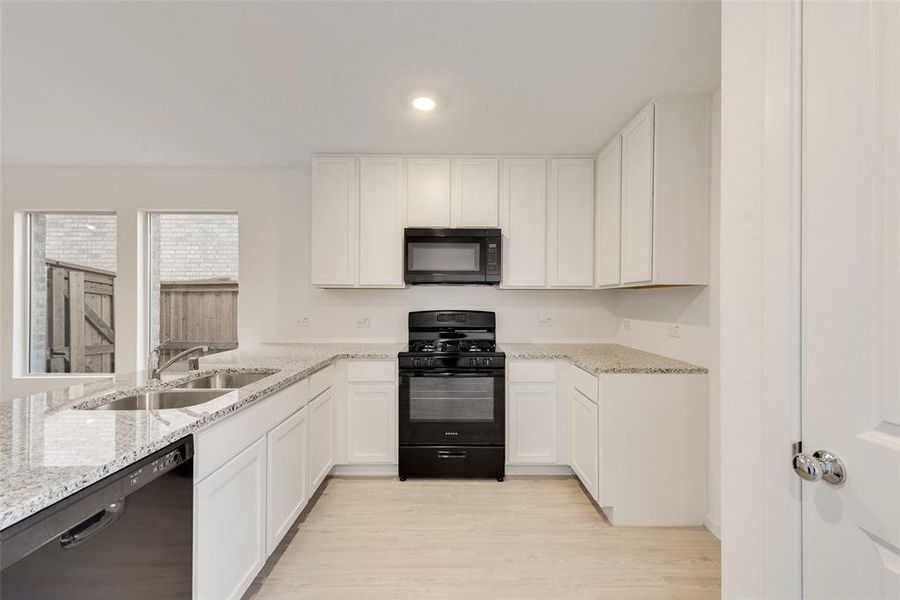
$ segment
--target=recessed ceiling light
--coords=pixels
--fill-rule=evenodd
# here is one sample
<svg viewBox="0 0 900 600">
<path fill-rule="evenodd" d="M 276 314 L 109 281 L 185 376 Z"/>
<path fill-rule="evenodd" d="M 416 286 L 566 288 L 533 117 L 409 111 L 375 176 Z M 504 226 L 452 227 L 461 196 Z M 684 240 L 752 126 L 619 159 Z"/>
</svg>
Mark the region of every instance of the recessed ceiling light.
<svg viewBox="0 0 900 600">
<path fill-rule="evenodd" d="M 433 110 L 436 106 L 436 103 L 434 99 L 426 96 L 420 96 L 422 97 L 417 97 L 412 100 L 412 106 L 417 110 L 425 112 Z"/>
</svg>

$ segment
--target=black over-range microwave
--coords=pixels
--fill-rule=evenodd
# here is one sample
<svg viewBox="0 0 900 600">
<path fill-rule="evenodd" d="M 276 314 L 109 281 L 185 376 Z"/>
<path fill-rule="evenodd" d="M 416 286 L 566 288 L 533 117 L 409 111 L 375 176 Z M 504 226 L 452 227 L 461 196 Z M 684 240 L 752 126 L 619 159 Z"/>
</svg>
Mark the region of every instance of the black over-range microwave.
<svg viewBox="0 0 900 600">
<path fill-rule="evenodd" d="M 498 284 L 501 277 L 501 229 L 418 228 L 406 228 L 404 248 L 405 282 L 412 284 Z"/>
</svg>

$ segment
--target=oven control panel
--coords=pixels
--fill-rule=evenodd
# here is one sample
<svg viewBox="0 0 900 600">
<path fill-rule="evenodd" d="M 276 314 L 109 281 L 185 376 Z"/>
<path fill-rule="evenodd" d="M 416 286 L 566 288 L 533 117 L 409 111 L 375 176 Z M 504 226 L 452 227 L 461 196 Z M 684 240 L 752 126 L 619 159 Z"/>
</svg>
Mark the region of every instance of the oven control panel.
<svg viewBox="0 0 900 600">
<path fill-rule="evenodd" d="M 430 369 L 439 370 L 443 368 L 452 368 L 472 370 L 491 369 L 503 369 L 505 365 L 505 356 L 501 355 L 485 356 L 467 356 L 458 354 L 439 356 L 412 356 L 400 354 L 399 359 L 399 369 Z"/>
</svg>

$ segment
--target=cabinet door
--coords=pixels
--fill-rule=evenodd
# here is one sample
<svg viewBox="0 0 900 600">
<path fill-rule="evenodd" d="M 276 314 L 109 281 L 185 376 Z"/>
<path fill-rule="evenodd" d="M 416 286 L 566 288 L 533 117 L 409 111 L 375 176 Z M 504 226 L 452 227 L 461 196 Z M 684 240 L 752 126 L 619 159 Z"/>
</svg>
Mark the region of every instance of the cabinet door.
<svg viewBox="0 0 900 600">
<path fill-rule="evenodd" d="M 598 435 L 599 422 L 597 405 L 574 388 L 570 388 L 569 395 L 571 415 L 571 465 L 573 470 L 579 478 L 584 486 L 596 500 L 598 496 L 598 462 L 599 458 Z"/>
<path fill-rule="evenodd" d="M 311 237 L 312 284 L 318 286 L 348 287 L 356 284 L 358 256 L 357 235 L 359 222 L 356 159 L 351 157 L 315 157 L 312 162 L 312 214 Z"/>
<path fill-rule="evenodd" d="M 310 403 L 308 442 L 308 475 L 310 483 L 308 493 L 312 496 L 333 467 L 334 453 L 334 411 L 333 390 L 329 389 Z"/>
<path fill-rule="evenodd" d="M 502 254 L 502 287 L 542 288 L 546 286 L 546 232 L 547 186 L 546 159 L 503 159 L 501 166 L 500 217 L 503 245 Z"/>
<path fill-rule="evenodd" d="M 360 286 L 391 287 L 403 287 L 403 241 L 402 218 L 403 182 L 403 164 L 401 158 L 361 157 L 359 161 L 359 212 L 360 216 L 359 237 L 359 282 Z"/>
<path fill-rule="evenodd" d="M 594 161 L 590 158 L 572 158 L 568 159 L 551 159 L 548 222 L 548 282 L 551 287 L 592 287 L 594 271 Z"/>
<path fill-rule="evenodd" d="M 308 408 L 302 408 L 267 434 L 267 554 L 271 554 L 305 506 L 308 499 L 306 465 L 308 422 L 307 415 Z"/>
<path fill-rule="evenodd" d="M 595 246 L 596 250 L 595 263 L 596 271 L 594 284 L 598 287 L 615 287 L 621 283 L 620 272 L 621 183 L 621 137 L 617 136 L 598 154 L 595 186 L 596 202 L 595 235 Z"/>
<path fill-rule="evenodd" d="M 654 160 L 654 108 L 652 103 L 639 113 L 626 127 L 622 133 L 622 260 L 621 275 L 623 284 L 644 283 L 652 281 L 653 272 L 653 212 L 654 194 L 653 190 Z"/>
<path fill-rule="evenodd" d="M 498 216 L 499 188 L 498 160 L 491 158 L 454 158 L 451 165 L 451 227 L 498 227 Z"/>
<path fill-rule="evenodd" d="M 408 227 L 450 227 L 450 158 L 436 158 L 414 157 L 407 159 L 408 188 L 407 223 Z"/>
<path fill-rule="evenodd" d="M 554 464 L 558 462 L 558 415 L 557 387 L 555 383 L 545 384 L 511 383 L 508 389 L 508 462 L 514 464 Z"/>
<path fill-rule="evenodd" d="M 379 383 L 375 384 L 348 384 L 346 400 L 347 408 L 347 463 L 367 463 L 390 464 L 396 462 L 397 440 L 396 430 L 398 417 L 396 397 L 397 389 L 394 383 Z"/>
<path fill-rule="evenodd" d="M 240 598 L 266 562 L 266 439 L 262 438 L 207 477 L 195 486 L 195 552 L 196 576 L 195 580 L 196 598 L 218 600 Z"/>
</svg>

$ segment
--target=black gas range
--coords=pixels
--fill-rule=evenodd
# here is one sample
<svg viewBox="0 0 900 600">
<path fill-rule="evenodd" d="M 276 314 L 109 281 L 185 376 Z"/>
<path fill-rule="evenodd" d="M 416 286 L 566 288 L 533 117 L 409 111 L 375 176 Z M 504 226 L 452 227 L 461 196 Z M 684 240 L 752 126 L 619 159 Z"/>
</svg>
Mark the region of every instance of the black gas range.
<svg viewBox="0 0 900 600">
<path fill-rule="evenodd" d="M 411 477 L 490 477 L 502 482 L 505 472 L 505 354 L 496 350 L 496 313 L 483 311 L 445 311 L 413 311 L 409 315 L 409 350 L 399 354 L 399 475 L 401 480 Z"/>
</svg>

